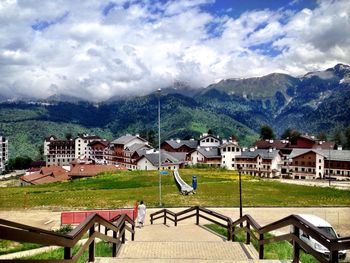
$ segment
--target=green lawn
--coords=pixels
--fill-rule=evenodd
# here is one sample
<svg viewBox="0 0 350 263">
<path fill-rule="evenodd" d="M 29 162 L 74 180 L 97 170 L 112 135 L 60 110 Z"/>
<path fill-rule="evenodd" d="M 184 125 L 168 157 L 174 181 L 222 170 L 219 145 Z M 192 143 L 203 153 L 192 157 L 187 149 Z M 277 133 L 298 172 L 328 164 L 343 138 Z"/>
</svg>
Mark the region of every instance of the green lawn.
<svg viewBox="0 0 350 263">
<path fill-rule="evenodd" d="M 291 260 L 293 255 L 293 248 L 291 244 L 285 240 L 280 242 L 275 242 L 264 246 L 264 259 L 272 259 L 287 260 Z M 307 254 L 303 251 L 301 251 L 300 258 L 302 263 L 317 263 L 318 261 L 311 255 Z M 227 237 L 227 230 L 224 228 L 214 224 L 209 224 L 205 226 L 223 236 Z M 241 230 L 236 235 L 235 241 L 244 242 L 246 241 L 246 233 Z M 258 250 L 258 243 L 251 237 L 251 241 L 256 250 Z M 273 236 L 269 234 L 265 234 L 265 239 Z"/>
<path fill-rule="evenodd" d="M 54 208 L 102 208 L 131 207 L 136 200 L 144 200 L 148 206 L 157 206 L 159 201 L 158 182 L 158 175 L 156 171 L 127 171 L 113 174 L 104 174 L 91 178 L 86 178 L 60 183 L 34 186 L 2 188 L 0 192 L 0 209 L 41 207 Z M 336 205 L 350 206 L 350 190 L 336 190 L 338 189 L 285 184 L 270 180 L 263 180 L 250 176 L 242 176 L 243 202 L 244 206 L 332 206 Z M 191 176 L 196 174 L 198 183 L 197 194 L 184 196 L 179 193 L 171 172 L 167 175 L 162 175 L 162 201 L 164 206 L 191 206 L 195 205 L 210 206 L 238 206 L 239 202 L 238 185 L 238 176 L 235 172 L 218 169 L 181 169 L 180 174 L 186 182 L 191 183 Z"/>
</svg>

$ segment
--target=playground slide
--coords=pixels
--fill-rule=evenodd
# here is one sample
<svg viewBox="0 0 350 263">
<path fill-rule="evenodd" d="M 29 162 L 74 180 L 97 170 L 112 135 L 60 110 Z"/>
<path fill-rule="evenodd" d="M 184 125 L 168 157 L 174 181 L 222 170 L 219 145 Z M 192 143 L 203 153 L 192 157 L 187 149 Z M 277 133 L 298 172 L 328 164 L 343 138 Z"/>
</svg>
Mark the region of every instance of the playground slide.
<svg viewBox="0 0 350 263">
<path fill-rule="evenodd" d="M 173 173 L 177 184 L 179 185 L 181 193 L 186 195 L 193 192 L 195 190 L 190 186 L 184 181 L 183 180 L 180 176 L 178 170 L 174 170 Z"/>
</svg>

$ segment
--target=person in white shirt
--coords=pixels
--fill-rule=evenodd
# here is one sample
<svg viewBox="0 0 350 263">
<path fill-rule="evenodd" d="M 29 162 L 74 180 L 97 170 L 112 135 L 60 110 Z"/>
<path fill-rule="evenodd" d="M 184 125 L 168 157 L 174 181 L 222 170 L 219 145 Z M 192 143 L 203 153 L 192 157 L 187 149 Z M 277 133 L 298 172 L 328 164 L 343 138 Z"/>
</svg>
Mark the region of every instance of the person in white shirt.
<svg viewBox="0 0 350 263">
<path fill-rule="evenodd" d="M 138 225 L 140 228 L 143 227 L 145 217 L 146 213 L 146 206 L 145 206 L 143 201 L 141 201 L 139 206 L 138 207 L 138 214 L 137 219 Z"/>
</svg>

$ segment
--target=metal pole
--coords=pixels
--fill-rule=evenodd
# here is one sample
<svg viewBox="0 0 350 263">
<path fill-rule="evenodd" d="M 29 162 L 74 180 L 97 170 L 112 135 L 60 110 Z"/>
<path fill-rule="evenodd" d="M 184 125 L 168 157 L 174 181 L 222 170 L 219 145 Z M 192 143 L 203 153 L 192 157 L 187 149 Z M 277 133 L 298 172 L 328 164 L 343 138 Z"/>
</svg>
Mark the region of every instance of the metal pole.
<svg viewBox="0 0 350 263">
<path fill-rule="evenodd" d="M 330 152 L 331 148 L 330 146 L 329 151 L 329 163 L 328 161 L 329 167 L 329 171 L 328 175 L 329 183 L 329 187 L 331 184 L 331 180 L 330 169 L 330 165 L 331 151 Z"/>
<path fill-rule="evenodd" d="M 159 157 L 158 161 L 159 161 L 158 167 L 159 171 L 159 206 L 162 206 L 161 195 L 161 147 L 160 130 L 160 103 L 161 89 L 158 89 L 158 123 L 158 133 L 159 153 Z"/>
<path fill-rule="evenodd" d="M 238 167 L 239 171 L 238 169 L 239 173 L 239 189 L 240 205 L 240 218 L 244 217 L 243 216 L 242 207 L 242 194 L 241 179 L 241 169 L 239 168 Z M 243 227 L 243 222 L 241 222 L 240 226 Z"/>
</svg>

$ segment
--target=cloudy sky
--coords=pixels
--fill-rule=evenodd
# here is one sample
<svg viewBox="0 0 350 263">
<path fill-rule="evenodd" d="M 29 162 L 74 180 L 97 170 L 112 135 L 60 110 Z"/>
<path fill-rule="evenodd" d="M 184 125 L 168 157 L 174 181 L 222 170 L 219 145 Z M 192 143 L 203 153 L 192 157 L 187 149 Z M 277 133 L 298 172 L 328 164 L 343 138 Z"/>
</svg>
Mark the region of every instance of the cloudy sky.
<svg viewBox="0 0 350 263">
<path fill-rule="evenodd" d="M 11 97 L 29 97 L 44 98 L 54 94 L 62 94 L 97 101 L 105 100 L 113 96 L 129 94 L 144 94 L 158 88 L 170 86 L 176 81 L 182 81 L 194 87 L 204 87 L 221 79 L 260 76 L 273 72 L 283 72 L 298 76 L 310 71 L 323 70 L 338 63 L 350 64 L 350 0 L 293 0 L 170 0 L 117 0 L 113 1 L 91 0 L 0 0 L 0 95 Z"/>
</svg>

